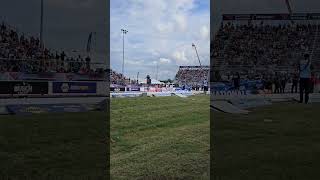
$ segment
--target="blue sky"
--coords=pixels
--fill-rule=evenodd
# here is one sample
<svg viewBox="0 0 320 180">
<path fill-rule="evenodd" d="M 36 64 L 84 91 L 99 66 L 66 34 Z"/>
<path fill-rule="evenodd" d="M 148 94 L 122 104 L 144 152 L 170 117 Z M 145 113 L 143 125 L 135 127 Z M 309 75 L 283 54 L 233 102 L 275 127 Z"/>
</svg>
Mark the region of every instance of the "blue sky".
<svg viewBox="0 0 320 180">
<path fill-rule="evenodd" d="M 111 0 L 110 25 L 110 64 L 112 69 L 118 72 L 122 72 L 122 37 L 121 28 L 129 30 L 125 37 L 125 76 L 135 79 L 138 71 L 141 79 L 148 75 L 155 79 L 157 63 L 159 68 L 158 77 L 160 80 L 174 77 L 180 65 L 198 65 L 198 61 L 194 50 L 192 47 L 192 43 L 196 44 L 202 64 L 209 65 L 210 45 L 210 0 Z"/>
</svg>

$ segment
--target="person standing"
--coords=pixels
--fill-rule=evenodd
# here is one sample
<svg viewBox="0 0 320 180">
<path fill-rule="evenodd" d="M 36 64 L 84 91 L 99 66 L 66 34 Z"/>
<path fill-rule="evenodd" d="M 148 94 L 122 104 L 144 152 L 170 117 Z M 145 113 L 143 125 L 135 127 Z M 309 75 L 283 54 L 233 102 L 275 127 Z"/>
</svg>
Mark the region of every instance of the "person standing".
<svg viewBox="0 0 320 180">
<path fill-rule="evenodd" d="M 281 84 L 279 75 L 280 74 L 276 73 L 274 79 L 274 86 L 275 84 L 274 94 L 280 93 L 280 88 Z"/>
<path fill-rule="evenodd" d="M 203 89 L 205 94 L 208 90 L 208 82 L 206 78 L 203 83 L 203 86 L 204 88 Z"/>
<path fill-rule="evenodd" d="M 298 86 L 298 82 L 299 80 L 297 74 L 294 74 L 292 80 L 291 94 L 292 93 L 297 93 Z"/>
<path fill-rule="evenodd" d="M 303 100 L 305 100 L 304 102 L 307 104 L 309 100 L 310 85 L 311 71 L 311 63 L 310 56 L 309 54 L 305 54 L 304 57 L 304 59 L 299 61 L 299 69 L 300 83 L 299 87 L 300 93 L 300 103 L 303 103 Z M 306 99 L 303 99 L 304 98 Z"/>
<path fill-rule="evenodd" d="M 280 89 L 281 93 L 285 93 L 286 86 L 287 80 L 287 79 L 285 74 L 282 74 L 281 78 L 281 82 L 280 80 L 281 84 L 280 88 L 281 87 Z"/>
<path fill-rule="evenodd" d="M 240 88 L 240 75 L 238 71 L 235 76 L 233 78 L 233 83 L 235 91 L 238 93 L 238 92 Z"/>
</svg>

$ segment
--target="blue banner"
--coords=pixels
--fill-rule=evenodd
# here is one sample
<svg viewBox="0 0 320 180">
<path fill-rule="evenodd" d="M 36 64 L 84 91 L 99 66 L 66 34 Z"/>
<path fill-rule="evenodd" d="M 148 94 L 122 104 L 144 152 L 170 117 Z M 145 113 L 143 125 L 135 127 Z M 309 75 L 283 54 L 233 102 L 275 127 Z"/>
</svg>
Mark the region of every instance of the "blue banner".
<svg viewBox="0 0 320 180">
<path fill-rule="evenodd" d="M 52 88 L 53 93 L 90 93 L 96 93 L 97 91 L 97 84 L 94 82 L 53 82 L 53 90 Z"/>
<path fill-rule="evenodd" d="M 262 89 L 263 87 L 263 82 L 260 80 L 241 80 L 240 83 L 240 87 L 243 89 L 251 91 L 253 90 Z M 234 85 L 230 82 L 214 82 L 211 87 L 211 90 L 214 91 L 225 91 L 223 92 L 230 91 L 235 90 L 235 89 Z"/>
</svg>

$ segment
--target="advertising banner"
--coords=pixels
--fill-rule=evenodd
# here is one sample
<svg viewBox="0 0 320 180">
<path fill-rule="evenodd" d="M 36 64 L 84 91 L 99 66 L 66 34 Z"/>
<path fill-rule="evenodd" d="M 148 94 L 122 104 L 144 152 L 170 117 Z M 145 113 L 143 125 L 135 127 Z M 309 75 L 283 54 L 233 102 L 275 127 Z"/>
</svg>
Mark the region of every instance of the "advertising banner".
<svg viewBox="0 0 320 180">
<path fill-rule="evenodd" d="M 52 93 L 57 94 L 62 94 L 60 93 L 67 94 L 78 93 L 89 94 L 93 94 L 97 92 L 97 84 L 94 82 L 53 82 L 52 85 Z"/>
<path fill-rule="evenodd" d="M 34 95 L 39 94 L 39 95 L 44 94 L 48 94 L 48 82 L 34 82 L 16 81 L 0 81 L 0 94 L 17 94 L 26 95 L 30 94 Z"/>
<path fill-rule="evenodd" d="M 140 88 L 139 87 L 135 88 L 136 87 L 129 89 L 132 91 L 140 91 Z"/>
<path fill-rule="evenodd" d="M 125 92 L 125 87 L 110 87 L 110 91 L 113 92 Z"/>
</svg>

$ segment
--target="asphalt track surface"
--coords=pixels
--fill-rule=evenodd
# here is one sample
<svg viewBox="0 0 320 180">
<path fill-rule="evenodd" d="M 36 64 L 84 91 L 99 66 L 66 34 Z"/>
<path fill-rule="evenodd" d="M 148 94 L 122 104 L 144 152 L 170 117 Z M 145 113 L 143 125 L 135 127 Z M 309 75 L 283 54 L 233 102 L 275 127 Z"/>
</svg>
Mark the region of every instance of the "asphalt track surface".
<svg viewBox="0 0 320 180">
<path fill-rule="evenodd" d="M 21 104 L 95 104 L 107 99 L 109 98 L 107 97 L 62 97 L 64 98 L 57 97 L 55 98 L 22 98 L 4 99 L 0 99 L 0 106 L 12 105 Z"/>
</svg>

